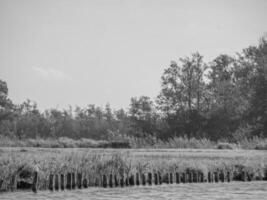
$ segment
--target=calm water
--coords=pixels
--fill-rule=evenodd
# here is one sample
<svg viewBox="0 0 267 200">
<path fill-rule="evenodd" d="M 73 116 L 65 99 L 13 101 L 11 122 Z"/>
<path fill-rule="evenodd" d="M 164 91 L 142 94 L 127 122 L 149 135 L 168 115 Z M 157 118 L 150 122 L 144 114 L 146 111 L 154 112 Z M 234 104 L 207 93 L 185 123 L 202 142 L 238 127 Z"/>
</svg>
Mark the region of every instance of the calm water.
<svg viewBox="0 0 267 200">
<path fill-rule="evenodd" d="M 253 182 L 239 183 L 235 182 L 231 183 L 218 183 L 190 184 L 168 185 L 140 187 L 116 188 L 111 189 L 93 188 L 79 190 L 54 192 L 42 191 L 35 194 L 31 192 L 24 192 L 4 193 L 0 194 L 0 200 L 31 200 L 35 199 L 40 200 L 60 199 L 73 200 L 88 200 L 86 199 L 101 200 L 123 199 L 132 200 L 138 199 L 149 200 L 157 200 L 162 199 L 175 200 L 179 199 L 188 200 L 206 200 L 210 199 L 221 200 L 267 200 L 267 182 L 262 182 Z"/>
</svg>

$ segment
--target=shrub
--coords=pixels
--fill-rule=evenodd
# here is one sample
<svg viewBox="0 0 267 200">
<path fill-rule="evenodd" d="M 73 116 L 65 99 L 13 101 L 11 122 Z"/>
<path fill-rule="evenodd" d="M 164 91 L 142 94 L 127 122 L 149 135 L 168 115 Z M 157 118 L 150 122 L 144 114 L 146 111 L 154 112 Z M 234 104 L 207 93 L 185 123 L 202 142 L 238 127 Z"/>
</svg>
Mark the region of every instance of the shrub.
<svg viewBox="0 0 267 200">
<path fill-rule="evenodd" d="M 217 145 L 217 149 L 236 149 L 237 148 L 235 144 L 225 143 L 220 143 Z"/>
</svg>

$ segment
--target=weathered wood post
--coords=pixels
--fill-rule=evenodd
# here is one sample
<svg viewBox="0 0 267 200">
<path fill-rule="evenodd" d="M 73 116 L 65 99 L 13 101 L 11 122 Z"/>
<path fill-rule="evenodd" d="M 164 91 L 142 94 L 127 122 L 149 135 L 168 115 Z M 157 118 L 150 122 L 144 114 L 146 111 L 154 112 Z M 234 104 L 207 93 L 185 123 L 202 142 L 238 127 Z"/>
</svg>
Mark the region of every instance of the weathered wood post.
<svg viewBox="0 0 267 200">
<path fill-rule="evenodd" d="M 71 178 L 72 179 L 71 173 L 67 173 L 67 181 L 66 188 L 70 190 L 72 185 L 71 180 L 72 182 Z"/>
<path fill-rule="evenodd" d="M 114 175 L 110 174 L 109 179 L 109 187 L 113 188 L 111 187 L 113 187 L 113 176 Z"/>
<path fill-rule="evenodd" d="M 193 181 L 191 182 L 197 183 L 198 181 L 198 173 L 196 172 L 192 172 L 193 176 Z"/>
<path fill-rule="evenodd" d="M 101 177 L 96 177 L 95 180 L 95 185 L 94 183 L 95 187 L 97 187 L 101 186 L 100 181 L 101 183 Z"/>
<path fill-rule="evenodd" d="M 221 182 L 224 182 L 225 178 L 224 173 L 224 171 L 221 171 L 219 175 L 219 178 Z"/>
<path fill-rule="evenodd" d="M 216 183 L 220 182 L 219 181 L 219 179 L 218 172 L 214 172 L 214 178 Z"/>
<path fill-rule="evenodd" d="M 60 180 L 61 190 L 64 190 L 65 189 L 65 185 L 64 174 L 61 174 L 60 176 Z"/>
<path fill-rule="evenodd" d="M 142 185 L 146 185 L 146 178 L 145 174 L 142 174 Z"/>
<path fill-rule="evenodd" d="M 51 174 L 49 176 L 49 187 L 48 185 L 49 190 L 53 191 L 54 187 L 54 176 L 55 175 Z"/>
<path fill-rule="evenodd" d="M 106 188 L 107 186 L 107 179 L 106 175 L 103 175 L 102 178 L 102 187 Z"/>
<path fill-rule="evenodd" d="M 200 172 L 200 182 L 204 182 L 204 173 L 202 172 Z"/>
<path fill-rule="evenodd" d="M 193 181 L 193 173 L 191 172 L 189 172 L 189 183 L 192 183 Z"/>
<path fill-rule="evenodd" d="M 161 186 L 162 182 L 162 178 L 160 172 L 158 172 L 159 183 Z"/>
<path fill-rule="evenodd" d="M 129 179 L 128 174 L 126 175 L 125 186 L 129 186 Z"/>
<path fill-rule="evenodd" d="M 59 190 L 59 175 L 57 174 L 55 174 L 55 190 Z"/>
<path fill-rule="evenodd" d="M 136 173 L 136 185 L 140 185 L 140 180 L 139 173 Z"/>
<path fill-rule="evenodd" d="M 119 181 L 117 175 L 115 173 L 114 178 L 114 183 L 115 187 L 118 187 L 119 185 Z"/>
<path fill-rule="evenodd" d="M 227 175 L 227 181 L 230 182 L 231 180 L 231 174 L 228 170 Z"/>
<path fill-rule="evenodd" d="M 76 188 L 76 176 L 74 172 L 70 175 L 72 176 L 72 187 L 71 185 L 72 189 L 74 189 Z"/>
<path fill-rule="evenodd" d="M 36 170 L 33 174 L 33 180 L 32 187 L 32 191 L 36 193 L 38 189 L 38 173 Z M 0 190 L 1 188 L 1 183 L 0 185 Z"/>
<path fill-rule="evenodd" d="M 83 176 L 83 178 L 82 182 L 83 188 L 88 188 L 88 183 L 87 176 L 86 172 Z"/>
<path fill-rule="evenodd" d="M 173 184 L 173 173 L 171 173 L 169 174 L 170 178 L 170 184 Z"/>
<path fill-rule="evenodd" d="M 150 171 L 148 174 L 148 184 L 151 185 L 152 185 L 152 173 Z"/>
<path fill-rule="evenodd" d="M 82 187 L 82 173 L 77 173 L 77 185 L 78 189 L 81 189 Z"/>
<path fill-rule="evenodd" d="M 158 174 L 156 173 L 154 173 L 154 184 L 157 185 L 158 185 Z"/>
<path fill-rule="evenodd" d="M 182 173 L 182 183 L 186 183 L 186 173 Z"/>
<path fill-rule="evenodd" d="M 120 186 L 123 187 L 124 187 L 125 183 L 124 179 L 124 175 L 122 175 L 120 179 Z"/>
<path fill-rule="evenodd" d="M 241 176 L 241 180 L 245 182 L 246 180 L 247 182 L 247 176 L 246 171 L 242 171 Z"/>
<path fill-rule="evenodd" d="M 180 179 L 180 175 L 177 171 L 176 174 L 176 184 L 179 184 L 181 180 Z"/>
</svg>

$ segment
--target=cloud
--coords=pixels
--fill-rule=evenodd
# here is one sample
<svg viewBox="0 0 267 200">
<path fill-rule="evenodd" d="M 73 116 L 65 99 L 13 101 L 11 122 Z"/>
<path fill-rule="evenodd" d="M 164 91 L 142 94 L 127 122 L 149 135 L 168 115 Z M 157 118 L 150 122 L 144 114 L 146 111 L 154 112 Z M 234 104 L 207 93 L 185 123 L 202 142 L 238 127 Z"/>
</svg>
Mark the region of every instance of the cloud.
<svg viewBox="0 0 267 200">
<path fill-rule="evenodd" d="M 58 69 L 52 68 L 35 67 L 32 67 L 33 70 L 45 80 L 57 80 L 66 81 L 70 81 L 72 80 L 71 76 L 70 76 L 64 72 Z"/>
</svg>

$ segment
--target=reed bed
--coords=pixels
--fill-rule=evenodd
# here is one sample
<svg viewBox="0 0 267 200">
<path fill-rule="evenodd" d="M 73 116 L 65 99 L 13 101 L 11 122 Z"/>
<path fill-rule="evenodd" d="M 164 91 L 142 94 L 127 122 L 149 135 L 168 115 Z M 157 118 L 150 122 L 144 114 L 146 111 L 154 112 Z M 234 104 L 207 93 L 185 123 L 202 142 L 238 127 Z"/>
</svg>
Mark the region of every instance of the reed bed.
<svg viewBox="0 0 267 200">
<path fill-rule="evenodd" d="M 209 171 L 229 171 L 234 174 L 239 174 L 244 171 L 250 174 L 255 180 L 265 176 L 267 168 L 267 157 L 266 152 L 262 151 L 230 150 L 196 150 L 192 149 L 184 150 L 171 150 L 161 149 L 157 150 L 147 149 L 134 150 L 108 149 L 65 149 L 21 148 L 0 148 L 0 184 L 2 192 L 12 189 L 12 182 L 15 176 L 18 183 L 19 188 L 30 188 L 33 178 L 33 172 L 38 171 L 39 189 L 45 188 L 50 174 L 66 174 L 70 172 L 81 172 L 92 180 L 97 178 L 101 179 L 104 174 L 112 174 L 118 176 L 129 176 L 137 173 L 141 174 L 151 172 L 158 172 L 163 173 L 193 171 L 202 172 L 206 176 Z"/>
</svg>

